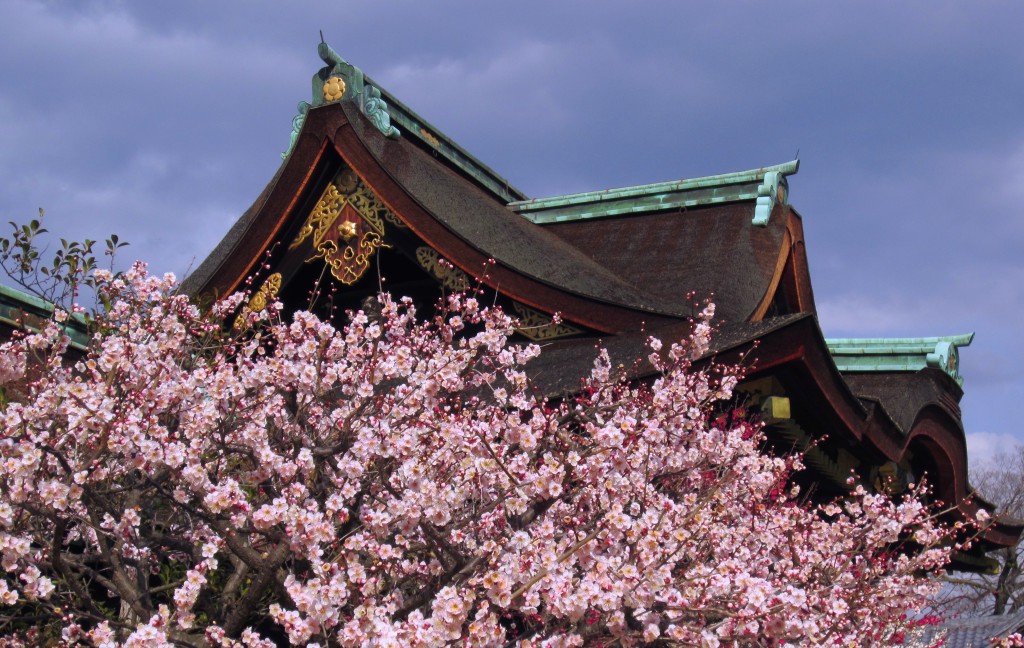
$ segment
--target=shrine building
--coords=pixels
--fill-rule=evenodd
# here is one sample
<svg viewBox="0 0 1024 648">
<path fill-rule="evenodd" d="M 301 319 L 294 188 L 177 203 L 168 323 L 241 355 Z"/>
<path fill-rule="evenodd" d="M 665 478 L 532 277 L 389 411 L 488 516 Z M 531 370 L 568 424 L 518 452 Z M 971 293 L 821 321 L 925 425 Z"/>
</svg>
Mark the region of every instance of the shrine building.
<svg viewBox="0 0 1024 648">
<path fill-rule="evenodd" d="M 801 217 L 790 202 L 789 183 L 800 167 L 796 160 L 739 172 L 539 199 L 525 195 L 322 43 L 318 51 L 325 64 L 312 79 L 312 102 L 301 102 L 284 162 L 255 201 L 184 283 L 188 291 L 211 298 L 250 288 L 253 307 L 270 298 L 326 316 L 358 308 L 382 289 L 410 298 L 427 314 L 444 292 L 477 286 L 521 323 L 514 337 L 543 344 L 543 354 L 526 367 L 535 384 L 553 398 L 571 393 L 590 370 L 598 340 L 623 364 L 645 356 L 648 335 L 677 340 L 690 332 L 693 298 L 714 297 L 719 332 L 705 361 L 743 362 L 749 369 L 739 389 L 749 407 L 760 409 L 771 445 L 803 451 L 813 493 L 822 497 L 840 496 L 856 483 L 896 493 L 926 474 L 936 499 L 952 506 L 951 519 L 968 519 L 991 505 L 972 493 L 960 407 L 963 383 L 958 357 L 973 335 L 888 339 L 825 339 L 818 324 Z M 983 569 L 991 564 L 985 552 L 1017 544 L 1023 527 L 1009 520 L 991 525 L 969 551 L 955 556 L 958 568 Z M 17 300 L 0 291 L 0 317 L 12 319 Z M 653 367 L 635 366 L 636 380 L 653 373 Z"/>
</svg>

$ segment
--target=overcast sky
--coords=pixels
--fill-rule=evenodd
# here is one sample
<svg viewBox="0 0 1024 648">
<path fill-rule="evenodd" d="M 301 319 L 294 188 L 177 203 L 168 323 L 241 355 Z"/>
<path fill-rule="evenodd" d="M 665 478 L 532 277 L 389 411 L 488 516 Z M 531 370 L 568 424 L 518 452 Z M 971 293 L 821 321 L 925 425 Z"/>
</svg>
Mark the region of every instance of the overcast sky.
<svg viewBox="0 0 1024 648">
<path fill-rule="evenodd" d="M 31 219 L 42 205 L 49 229 L 68 238 L 119 236 L 131 242 L 124 260 L 139 258 L 180 275 L 205 256 L 270 179 L 280 162 L 297 102 L 310 99 L 310 78 L 322 64 L 315 53 L 320 29 L 336 51 L 533 198 L 749 169 L 792 160 L 799 149 L 802 170 L 790 180 L 791 202 L 803 216 L 811 270 L 822 327 L 828 336 L 919 336 L 978 332 L 974 345 L 960 353 L 965 384 L 964 417 L 974 458 L 1024 440 L 1018 406 L 1024 399 L 1024 217 L 1024 49 L 1021 45 L 1024 3 L 923 1 L 617 2 L 391 0 L 315 2 L 177 0 L 173 2 L 39 2 L 0 0 L 0 221 Z"/>
</svg>

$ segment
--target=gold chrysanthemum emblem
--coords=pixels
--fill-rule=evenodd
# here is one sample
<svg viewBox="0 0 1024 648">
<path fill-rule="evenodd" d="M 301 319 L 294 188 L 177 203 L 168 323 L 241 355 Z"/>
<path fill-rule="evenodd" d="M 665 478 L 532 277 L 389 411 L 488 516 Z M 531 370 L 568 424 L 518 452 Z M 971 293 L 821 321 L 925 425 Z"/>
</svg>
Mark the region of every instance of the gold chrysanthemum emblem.
<svg viewBox="0 0 1024 648">
<path fill-rule="evenodd" d="M 344 80 L 340 77 L 336 76 L 332 76 L 326 80 L 323 86 L 323 96 L 326 101 L 331 102 L 340 100 L 344 95 L 346 88 Z"/>
<path fill-rule="evenodd" d="M 352 239 L 357 233 L 357 224 L 351 221 L 345 221 L 340 224 L 338 228 L 339 234 L 345 241 Z"/>
</svg>

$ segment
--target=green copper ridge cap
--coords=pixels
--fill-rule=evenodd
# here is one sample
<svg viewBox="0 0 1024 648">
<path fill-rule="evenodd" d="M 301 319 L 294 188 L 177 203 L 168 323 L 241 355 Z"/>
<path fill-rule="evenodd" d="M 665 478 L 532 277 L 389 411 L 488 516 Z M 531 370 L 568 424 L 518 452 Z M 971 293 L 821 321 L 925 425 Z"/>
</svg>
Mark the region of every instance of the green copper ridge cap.
<svg viewBox="0 0 1024 648">
<path fill-rule="evenodd" d="M 770 170 L 765 173 L 761 183 L 757 189 L 758 196 L 756 200 L 754 216 L 752 220 L 752 224 L 759 227 L 767 227 L 771 213 L 780 197 L 785 204 L 788 191 L 788 185 L 782 172 L 777 170 Z"/>
<path fill-rule="evenodd" d="M 380 90 L 369 83 L 360 69 L 346 62 L 322 40 L 318 47 L 318 55 L 328 65 L 320 70 L 312 79 L 313 93 L 313 107 L 344 100 L 357 104 L 363 113 L 381 133 L 390 138 L 398 138 L 402 133 L 392 125 L 387 103 L 382 99 Z M 341 79 L 344 83 L 338 84 L 336 79 Z"/>
<path fill-rule="evenodd" d="M 687 208 L 705 205 L 753 200 L 758 201 L 763 197 L 771 198 L 767 214 L 778 200 L 787 201 L 786 178 L 799 170 L 799 159 L 782 164 L 746 171 L 613 189 L 513 202 L 507 206 L 533 223 L 544 224 Z M 756 222 L 759 204 L 755 206 L 755 224 L 762 226 L 768 224 Z M 767 191 L 760 189 L 767 184 L 774 189 Z"/>
<path fill-rule="evenodd" d="M 312 80 L 312 103 L 299 102 L 297 114 L 293 119 L 289 145 L 281 158 L 288 158 L 309 110 L 330 103 L 341 101 L 354 102 L 382 133 L 389 137 L 395 138 L 401 135 L 414 139 L 451 163 L 504 203 L 525 199 L 526 195 L 511 185 L 509 181 L 481 162 L 371 79 L 358 68 L 345 61 L 325 43 L 318 44 L 318 54 L 327 65 L 319 70 Z M 334 78 L 340 78 L 343 83 L 339 85 Z M 392 122 L 401 126 L 404 132 L 399 130 Z"/>
<path fill-rule="evenodd" d="M 505 203 L 524 200 L 527 196 L 498 173 L 469 153 L 441 131 L 420 116 L 378 84 L 382 95 L 386 99 L 392 119 L 404 128 L 406 137 L 414 138 L 426 145 L 470 176 Z M 370 81 L 370 77 L 365 78 Z"/>
<path fill-rule="evenodd" d="M 4 285 L 0 285 L 0 322 L 17 329 L 36 331 L 41 330 L 43 323 L 53 317 L 54 305 L 37 297 Z M 62 327 L 70 338 L 70 345 L 78 350 L 83 351 L 87 349 L 91 339 L 86 322 L 81 315 L 75 313 Z"/>
<path fill-rule="evenodd" d="M 318 54 L 325 64 L 312 78 L 312 103 L 300 102 L 297 108 L 298 113 L 292 122 L 292 130 L 288 149 L 282 154 L 282 158 L 287 158 L 293 148 L 309 110 L 330 103 L 344 101 L 356 104 L 360 110 L 375 126 L 386 137 L 397 138 L 401 133 L 397 128 L 391 125 L 391 118 L 386 101 L 382 98 L 380 90 L 369 83 L 360 69 L 348 63 L 327 44 L 322 39 L 318 46 Z"/>
<path fill-rule="evenodd" d="M 826 344 L 840 372 L 915 372 L 928 367 L 938 368 L 950 376 L 962 387 L 964 381 L 959 372 L 960 362 L 958 348 L 969 346 L 973 340 L 974 333 L 955 336 L 904 338 L 826 338 Z"/>
</svg>

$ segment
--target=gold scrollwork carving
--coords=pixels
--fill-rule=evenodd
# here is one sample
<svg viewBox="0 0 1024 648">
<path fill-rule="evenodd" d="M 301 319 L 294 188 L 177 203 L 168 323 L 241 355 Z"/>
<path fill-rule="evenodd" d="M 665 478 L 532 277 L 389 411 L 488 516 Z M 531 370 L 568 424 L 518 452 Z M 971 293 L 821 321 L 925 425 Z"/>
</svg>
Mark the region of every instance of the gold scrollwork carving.
<svg viewBox="0 0 1024 648">
<path fill-rule="evenodd" d="M 391 247 L 384 241 L 385 221 L 405 227 L 400 220 L 362 181 L 350 168 L 343 168 L 325 189 L 320 199 L 289 248 L 294 249 L 311 237 L 314 254 L 305 261 L 310 262 L 316 259 L 323 259 L 330 268 L 333 276 L 346 285 L 351 285 L 360 279 L 369 267 L 371 259 L 380 247 Z"/>
<path fill-rule="evenodd" d="M 585 331 L 561 322 L 555 323 L 551 317 L 515 301 L 513 306 L 518 316 L 519 324 L 515 331 L 536 342 L 540 342 L 580 334 Z"/>
<path fill-rule="evenodd" d="M 356 175 L 358 185 L 350 194 L 351 204 L 369 221 L 373 222 L 377 228 L 383 231 L 384 221 L 403 229 L 407 228 L 404 222 L 390 209 L 384 203 L 380 198 L 366 187 Z"/>
<path fill-rule="evenodd" d="M 282 283 L 282 277 L 281 273 L 272 273 L 265 281 L 257 291 L 250 299 L 247 305 L 243 307 L 241 311 L 234 321 L 234 327 L 239 330 L 245 326 L 248 314 L 252 312 L 258 312 L 264 310 L 269 302 L 275 298 L 280 290 Z"/>
<path fill-rule="evenodd" d="M 439 280 L 445 288 L 455 291 L 466 291 L 470 286 L 470 280 L 468 275 L 439 255 L 438 251 L 426 246 L 421 246 L 416 249 L 416 257 L 421 266 L 435 278 Z"/>
</svg>

